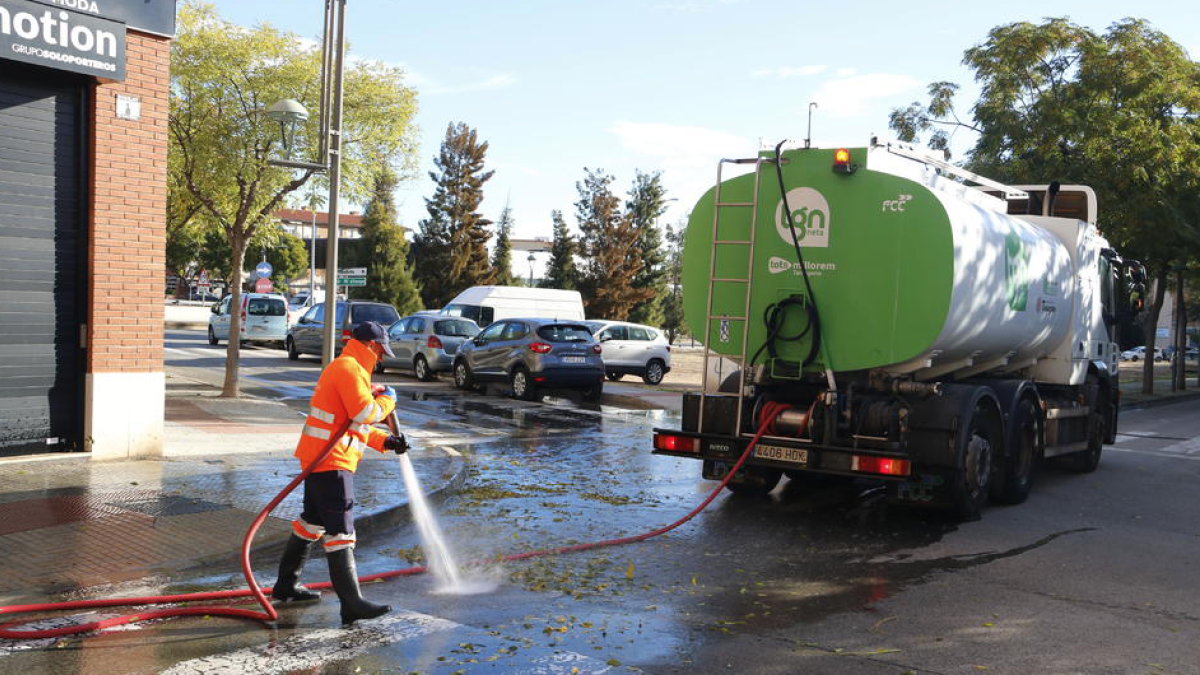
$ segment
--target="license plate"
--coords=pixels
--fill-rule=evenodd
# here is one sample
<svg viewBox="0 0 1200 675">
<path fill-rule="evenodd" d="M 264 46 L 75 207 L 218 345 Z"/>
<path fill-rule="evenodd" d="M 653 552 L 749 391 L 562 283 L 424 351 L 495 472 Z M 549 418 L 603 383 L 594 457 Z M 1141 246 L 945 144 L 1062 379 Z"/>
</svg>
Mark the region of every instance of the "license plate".
<svg viewBox="0 0 1200 675">
<path fill-rule="evenodd" d="M 808 461 L 808 451 L 804 449 L 770 445 L 757 445 L 755 451 L 755 457 L 762 459 L 767 459 L 784 462 L 805 465 Z"/>
<path fill-rule="evenodd" d="M 582 364 L 586 363 L 586 358 L 581 356 L 562 356 L 562 362 L 566 364 Z"/>
</svg>

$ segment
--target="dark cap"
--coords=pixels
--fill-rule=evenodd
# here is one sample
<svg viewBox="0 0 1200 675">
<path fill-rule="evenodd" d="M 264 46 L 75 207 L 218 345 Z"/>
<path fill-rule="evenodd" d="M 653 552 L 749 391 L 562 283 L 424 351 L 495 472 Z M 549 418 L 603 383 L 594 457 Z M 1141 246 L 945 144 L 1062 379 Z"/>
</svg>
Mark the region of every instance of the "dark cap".
<svg viewBox="0 0 1200 675">
<path fill-rule="evenodd" d="M 373 321 L 367 321 L 358 325 L 353 329 L 352 336 L 356 339 L 365 343 L 370 342 L 376 342 L 380 343 L 385 353 L 389 356 L 395 356 L 390 347 L 389 340 L 386 330 L 378 323 Z"/>
</svg>

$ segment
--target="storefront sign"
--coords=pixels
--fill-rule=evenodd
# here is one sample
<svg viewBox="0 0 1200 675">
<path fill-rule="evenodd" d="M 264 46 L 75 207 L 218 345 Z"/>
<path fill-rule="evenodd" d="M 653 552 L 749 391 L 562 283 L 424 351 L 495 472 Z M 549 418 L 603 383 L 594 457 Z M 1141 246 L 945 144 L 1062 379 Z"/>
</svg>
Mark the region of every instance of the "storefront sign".
<svg viewBox="0 0 1200 675">
<path fill-rule="evenodd" d="M 0 0 L 0 59 L 7 59 L 122 81 L 125 76 L 125 24 L 25 0 Z"/>
<path fill-rule="evenodd" d="M 42 3 L 99 17 L 123 22 L 131 29 L 171 37 L 175 34 L 176 0 L 36 0 Z"/>
</svg>

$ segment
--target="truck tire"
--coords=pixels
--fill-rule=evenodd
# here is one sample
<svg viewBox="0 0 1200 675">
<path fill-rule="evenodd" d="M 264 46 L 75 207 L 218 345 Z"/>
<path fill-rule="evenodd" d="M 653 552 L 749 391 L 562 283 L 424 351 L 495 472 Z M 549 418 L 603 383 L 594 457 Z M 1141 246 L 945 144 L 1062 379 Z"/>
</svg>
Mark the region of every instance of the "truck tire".
<svg viewBox="0 0 1200 675">
<path fill-rule="evenodd" d="M 1008 447 L 1002 462 L 1002 471 L 994 490 L 995 501 L 1006 504 L 1020 504 L 1026 500 L 1031 490 L 1035 466 L 1042 450 L 1042 425 L 1037 407 L 1030 398 L 1022 398 L 1017 404 L 1012 414 L 1011 435 L 1007 440 Z"/>
<path fill-rule="evenodd" d="M 1107 434 L 1106 421 L 1105 415 L 1101 411 L 1093 410 L 1089 416 L 1088 429 L 1088 446 L 1086 450 L 1065 456 L 1068 468 L 1079 473 L 1093 473 L 1098 467 L 1100 462 L 1104 440 Z"/>
<path fill-rule="evenodd" d="M 994 455 L 1001 447 L 1003 436 L 1000 424 L 994 409 L 988 404 L 989 399 L 982 399 L 976 403 L 968 419 L 962 422 L 964 430 L 958 437 L 951 495 L 951 509 L 958 519 L 965 522 L 978 520 L 987 502 Z"/>
<path fill-rule="evenodd" d="M 726 484 L 726 488 L 735 495 L 749 497 L 763 497 L 772 491 L 778 484 L 782 476 L 782 470 L 762 467 L 744 467 L 740 473 L 741 477 L 736 476 Z"/>
</svg>

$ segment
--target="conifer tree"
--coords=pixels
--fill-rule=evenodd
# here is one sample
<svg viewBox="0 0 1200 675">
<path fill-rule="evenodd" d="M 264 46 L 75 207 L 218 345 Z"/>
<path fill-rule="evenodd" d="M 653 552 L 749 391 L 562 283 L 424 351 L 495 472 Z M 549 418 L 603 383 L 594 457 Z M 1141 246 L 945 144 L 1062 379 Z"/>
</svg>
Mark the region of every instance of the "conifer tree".
<svg viewBox="0 0 1200 675">
<path fill-rule="evenodd" d="M 667 293 L 663 302 L 663 319 L 660 325 L 670 343 L 674 343 L 679 334 L 686 332 L 682 295 L 682 287 L 683 249 L 688 219 L 684 218 L 674 229 L 668 224 L 665 237 L 667 245 Z"/>
<path fill-rule="evenodd" d="M 625 320 L 634 306 L 654 294 L 652 290 L 634 288 L 633 281 L 643 266 L 638 249 L 639 233 L 634 225 L 632 217 L 621 208 L 621 200 L 611 192 L 612 177 L 599 170 L 593 171 L 585 168 L 585 179 L 576 184 L 580 199 L 576 203 L 576 213 L 581 233 L 581 247 L 585 263 L 581 271 L 580 288 L 589 315 L 594 318 Z"/>
<path fill-rule="evenodd" d="M 666 190 L 661 181 L 661 172 L 645 173 L 638 170 L 626 204 L 626 210 L 638 234 L 637 250 L 643 265 L 631 284 L 636 288 L 652 292 L 647 298 L 634 306 L 629 315 L 629 320 L 637 323 L 659 326 L 663 320 L 663 305 L 666 294 L 666 259 L 662 250 L 662 237 L 657 225 L 658 218 L 666 211 Z"/>
<path fill-rule="evenodd" d="M 496 242 L 492 257 L 492 266 L 494 270 L 494 284 L 506 286 L 516 285 L 517 281 L 512 272 L 512 252 L 510 236 L 514 224 L 511 212 L 511 205 L 507 202 L 496 224 Z"/>
<path fill-rule="evenodd" d="M 578 286 L 578 272 L 574 260 L 578 247 L 576 240 L 571 234 L 560 210 L 552 210 L 553 232 L 553 241 L 545 278 L 541 282 L 540 287 L 570 290 L 576 290 Z"/>
<path fill-rule="evenodd" d="M 413 260 L 426 306 L 440 308 L 461 291 L 472 286 L 492 283 L 494 276 L 486 245 L 491 236 L 488 227 L 491 223 L 477 211 L 483 198 L 482 186 L 495 172 L 483 170 L 488 143 L 478 141 L 476 130 L 463 123 L 450 123 L 439 156 L 435 160 L 436 171 L 429 174 L 436 184 L 434 196 L 425 200 L 429 217 L 420 223 L 420 231 L 414 241 Z"/>
<path fill-rule="evenodd" d="M 372 194 L 366 205 L 362 220 L 362 263 L 367 269 L 367 286 L 351 289 L 351 297 L 390 303 L 404 316 L 424 308 L 419 289 L 408 263 L 409 249 L 403 230 L 396 222 L 396 210 L 393 197 L 398 181 L 394 173 L 386 168 L 376 174 Z"/>
</svg>

